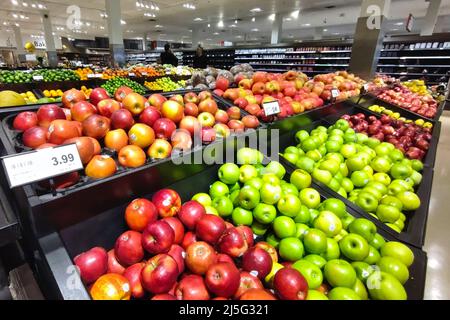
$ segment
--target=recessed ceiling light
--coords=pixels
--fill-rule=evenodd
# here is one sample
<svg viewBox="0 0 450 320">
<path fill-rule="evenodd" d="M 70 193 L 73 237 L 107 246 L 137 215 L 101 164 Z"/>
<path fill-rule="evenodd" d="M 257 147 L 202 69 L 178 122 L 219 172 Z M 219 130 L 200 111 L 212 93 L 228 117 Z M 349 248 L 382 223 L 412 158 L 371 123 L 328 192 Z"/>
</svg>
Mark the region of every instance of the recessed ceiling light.
<svg viewBox="0 0 450 320">
<path fill-rule="evenodd" d="M 322 30 L 325 32 L 327 32 L 329 30 L 325 28 L 325 29 Z"/>
<path fill-rule="evenodd" d="M 252 22 L 255 22 L 256 20 L 256 18 L 254 16 L 252 19 Z"/>
<path fill-rule="evenodd" d="M 400 26 L 404 24 L 403 22 L 399 22 L 395 23 L 395 25 Z"/>
<path fill-rule="evenodd" d="M 224 22 L 221 20 L 220 20 L 217 25 L 219 28 L 223 28 L 224 26 Z"/>
<path fill-rule="evenodd" d="M 239 20 L 235 19 L 234 24 L 238 24 L 238 21 Z"/>
<path fill-rule="evenodd" d="M 334 32 L 333 35 L 339 35 L 341 33 L 337 32 Z"/>
<path fill-rule="evenodd" d="M 258 7 L 256 8 L 254 8 L 249 11 L 251 12 L 255 12 L 253 13 L 262 12 L 262 9 Z"/>
<path fill-rule="evenodd" d="M 27 2 L 23 2 L 22 4 L 24 7 L 28 7 L 28 3 Z"/>
<path fill-rule="evenodd" d="M 198 17 L 193 20 L 195 21 L 203 21 L 203 19 L 199 17 Z"/>
<path fill-rule="evenodd" d="M 299 15 L 300 11 L 301 10 L 296 10 L 292 12 L 291 15 L 292 18 L 297 19 Z"/>
<path fill-rule="evenodd" d="M 214 32 L 213 35 L 219 35 L 219 33 L 218 32 Z"/>
<path fill-rule="evenodd" d="M 232 28 L 236 28 L 238 26 L 234 24 L 233 24 L 228 27 Z"/>
<path fill-rule="evenodd" d="M 126 25 L 127 24 L 125 20 L 121 20 L 121 24 L 124 25 Z"/>
<path fill-rule="evenodd" d="M 211 26 L 212 25 L 208 23 L 207 27 L 210 28 Z"/>
<path fill-rule="evenodd" d="M 302 24 L 302 26 L 311 26 L 311 24 L 309 23 L 304 23 L 306 24 Z"/>
<path fill-rule="evenodd" d="M 242 37 L 243 36 L 239 35 L 234 36 L 239 39 L 242 38 Z"/>
<path fill-rule="evenodd" d="M 400 29 L 395 28 L 393 29 L 390 30 L 392 31 L 398 31 Z"/>
<path fill-rule="evenodd" d="M 286 17 L 285 20 L 286 21 L 290 21 L 293 20 L 289 17 Z"/>
<path fill-rule="evenodd" d="M 250 30 L 253 32 L 257 32 L 260 30 L 258 28 L 254 28 Z"/>
<path fill-rule="evenodd" d="M 162 28 L 164 26 L 160 25 L 155 25 L 155 28 Z"/>
<path fill-rule="evenodd" d="M 16 6 L 18 5 L 18 1 L 16 0 L 11 0 L 11 3 Z"/>
<path fill-rule="evenodd" d="M 276 17 L 275 13 L 274 13 L 270 15 L 269 15 L 268 19 L 272 21 L 274 21 Z"/>
<path fill-rule="evenodd" d="M 18 15 L 16 14 L 12 14 L 13 17 L 17 19 L 18 17 Z"/>
</svg>

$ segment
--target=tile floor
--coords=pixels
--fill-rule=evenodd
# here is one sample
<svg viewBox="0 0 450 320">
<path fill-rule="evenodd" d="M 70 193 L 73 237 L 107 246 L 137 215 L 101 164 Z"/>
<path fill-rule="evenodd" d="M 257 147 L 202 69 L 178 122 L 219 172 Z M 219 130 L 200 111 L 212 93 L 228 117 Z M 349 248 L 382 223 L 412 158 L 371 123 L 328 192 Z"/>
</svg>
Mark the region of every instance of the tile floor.
<svg viewBox="0 0 450 320">
<path fill-rule="evenodd" d="M 441 118 L 442 126 L 435 167 L 431 198 L 424 249 L 428 255 L 428 263 L 426 279 L 425 295 L 425 299 L 434 300 L 450 299 L 450 230 L 450 213 L 446 211 L 450 205 L 450 167 L 449 163 L 450 159 L 450 111 L 445 111 Z"/>
</svg>

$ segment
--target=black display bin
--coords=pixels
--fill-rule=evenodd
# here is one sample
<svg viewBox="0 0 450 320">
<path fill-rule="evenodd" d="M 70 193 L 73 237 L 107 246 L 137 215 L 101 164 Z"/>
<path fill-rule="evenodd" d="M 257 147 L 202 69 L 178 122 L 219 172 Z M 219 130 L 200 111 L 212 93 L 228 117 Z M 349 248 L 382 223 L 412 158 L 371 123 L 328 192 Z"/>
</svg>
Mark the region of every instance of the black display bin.
<svg viewBox="0 0 450 320">
<path fill-rule="evenodd" d="M 406 214 L 405 228 L 402 233 L 398 233 L 360 208 L 355 204 L 351 202 L 321 183 L 316 183 L 320 188 L 345 202 L 347 206 L 352 208 L 366 218 L 374 222 L 378 228 L 384 230 L 396 239 L 410 244 L 418 248 L 422 248 L 424 243 L 430 198 L 434 171 L 432 167 L 425 166 L 422 173 L 423 179 L 416 192 L 421 200 L 421 207 L 415 211 Z M 288 147 L 297 145 L 295 138 L 296 129 L 288 133 L 280 136 L 279 142 L 281 151 Z M 324 118 L 298 130 L 303 129 L 309 131 L 321 125 L 328 127 L 335 122 L 330 123 Z M 295 169 L 295 165 L 280 157 L 280 162 L 286 166 Z M 340 107 L 346 108 L 345 104 Z M 350 110 L 347 106 L 346 110 Z M 335 114 L 339 115 L 339 111 Z"/>
<path fill-rule="evenodd" d="M 72 259 L 78 254 L 96 246 L 101 246 L 108 250 L 114 247 L 115 241 L 119 235 L 128 229 L 124 220 L 124 212 L 128 202 L 132 201 L 134 197 L 130 197 L 127 203 L 100 212 L 91 218 L 47 236 L 39 240 L 43 257 L 42 263 L 47 270 L 45 280 L 48 288 L 54 290 L 47 295 L 58 299 L 90 299 L 89 295 L 84 286 L 80 286 L 76 289 L 70 288 L 75 283 L 81 283 L 73 268 Z M 217 172 L 220 165 L 213 165 L 187 178 L 172 184 L 161 183 L 161 187 L 166 187 L 176 190 L 180 195 L 183 202 L 190 200 L 193 195 L 200 192 L 208 192 L 210 185 L 217 180 Z M 414 262 L 410 269 L 410 278 L 405 285 L 409 300 L 423 300 L 427 259 L 426 253 L 419 249 L 407 244 L 416 256 Z M 379 228 L 379 232 L 386 240 L 393 241 L 398 240 L 390 234 Z M 314 184 L 312 187 L 319 191 L 323 199 L 334 197 Z M 362 217 L 360 212 L 347 205 L 348 213 L 357 218 Z M 287 172 L 286 179 L 287 181 L 293 170 L 286 166 Z M 152 191 L 144 195 L 144 197 L 151 199 Z"/>
<path fill-rule="evenodd" d="M 14 212 L 14 208 L 10 202 L 11 193 L 0 185 L 0 248 L 10 243 L 20 239 L 21 235 L 20 227 Z"/>
</svg>

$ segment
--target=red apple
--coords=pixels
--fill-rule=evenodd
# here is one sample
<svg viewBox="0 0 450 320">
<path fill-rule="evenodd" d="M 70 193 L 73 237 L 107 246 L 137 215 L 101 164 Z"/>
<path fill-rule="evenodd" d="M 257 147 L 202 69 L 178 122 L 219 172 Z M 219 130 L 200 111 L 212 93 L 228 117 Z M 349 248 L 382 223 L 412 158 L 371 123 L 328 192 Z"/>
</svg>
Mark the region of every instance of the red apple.
<svg viewBox="0 0 450 320">
<path fill-rule="evenodd" d="M 197 134 L 199 133 L 201 129 L 201 125 L 198 119 L 192 116 L 186 116 L 180 121 L 179 126 L 180 127 L 178 128 L 187 130 L 190 134 L 192 137 L 196 132 Z"/>
<path fill-rule="evenodd" d="M 181 199 L 178 193 L 171 189 L 162 189 L 155 193 L 152 198 L 152 201 L 155 205 L 157 209 L 159 214 L 161 218 L 171 217 L 177 215 L 181 208 Z"/>
<path fill-rule="evenodd" d="M 216 255 L 216 260 L 215 262 L 217 263 L 221 262 L 234 263 L 234 261 L 229 255 L 220 253 Z"/>
<path fill-rule="evenodd" d="M 70 109 L 75 103 L 86 100 L 86 97 L 84 93 L 76 89 L 70 89 L 72 90 L 65 91 L 63 94 L 62 99 L 62 103 L 65 108 L 69 108 Z"/>
<path fill-rule="evenodd" d="M 195 103 L 191 103 L 189 102 L 185 104 L 184 109 L 184 113 L 186 116 L 190 116 L 197 117 L 199 113 L 199 111 L 198 107 Z"/>
<path fill-rule="evenodd" d="M 45 128 L 36 126 L 28 129 L 23 133 L 22 138 L 23 144 L 27 147 L 35 149 L 44 144 L 47 142 L 47 131 Z"/>
<path fill-rule="evenodd" d="M 158 220 L 147 225 L 142 235 L 142 245 L 145 250 L 150 253 L 153 254 L 167 253 L 174 242 L 175 234 L 173 230 L 170 225 L 166 222 L 162 220 Z"/>
<path fill-rule="evenodd" d="M 120 103 L 113 99 L 105 99 L 100 101 L 97 105 L 97 109 L 99 114 L 106 117 L 111 118 L 112 114 L 116 111 L 120 109 L 121 109 L 121 107 Z"/>
<path fill-rule="evenodd" d="M 106 135 L 110 128 L 110 120 L 106 117 L 95 114 L 94 114 L 85 119 L 82 124 L 83 128 L 83 134 L 90 137 L 97 139 L 101 139 L 102 138 Z"/>
<path fill-rule="evenodd" d="M 122 129 L 126 131 L 127 131 L 133 126 L 135 122 L 131 113 L 131 112 L 126 109 L 120 109 L 113 112 L 110 118 L 111 122 L 111 128 L 114 129 Z"/>
<path fill-rule="evenodd" d="M 145 265 L 141 273 L 141 282 L 145 289 L 153 294 L 157 294 L 166 293 L 171 289 L 176 282 L 178 275 L 178 269 L 177 262 L 170 255 L 164 254 L 158 254 L 150 259 Z"/>
<path fill-rule="evenodd" d="M 192 273 L 196 274 L 201 275 L 205 274 L 210 266 L 216 262 L 216 253 L 213 247 L 207 243 L 202 241 L 198 241 L 190 244 L 186 249 L 186 261 L 185 259 L 186 266 Z"/>
<path fill-rule="evenodd" d="M 213 245 L 215 245 L 220 237 L 226 229 L 225 221 L 220 217 L 213 215 L 207 214 L 201 218 L 197 223 L 196 228 L 196 235 L 198 239 L 205 241 Z"/>
<path fill-rule="evenodd" d="M 230 107 L 227 111 L 227 113 L 229 117 L 230 120 L 237 120 L 241 119 L 241 113 L 239 108 L 237 107 Z"/>
<path fill-rule="evenodd" d="M 121 86 L 115 91 L 114 95 L 114 99 L 119 102 L 123 102 L 127 95 L 133 93 L 133 90 L 130 88 L 126 86 Z"/>
<path fill-rule="evenodd" d="M 236 228 L 228 228 L 222 235 L 219 239 L 218 244 L 219 252 L 227 254 L 234 258 L 240 257 L 248 250 L 248 245 L 242 233 Z"/>
<path fill-rule="evenodd" d="M 13 129 L 21 131 L 25 131 L 30 128 L 38 125 L 38 118 L 36 112 L 26 111 L 18 114 L 15 118 L 13 122 Z"/>
<path fill-rule="evenodd" d="M 206 285 L 209 291 L 218 296 L 228 298 L 233 296 L 237 291 L 239 287 L 240 283 L 240 275 L 239 271 L 234 264 L 221 262 L 222 263 L 217 263 L 210 266 L 205 276 Z"/>
<path fill-rule="evenodd" d="M 269 244 L 269 243 L 261 241 L 255 244 L 255 247 L 260 248 L 268 252 L 272 259 L 273 263 L 277 263 L 278 261 L 278 256 L 276 248 Z"/>
<path fill-rule="evenodd" d="M 191 136 L 191 135 L 187 130 L 183 129 L 177 129 L 173 134 L 171 140 L 172 148 L 184 151 L 189 151 L 192 147 L 193 142 Z"/>
<path fill-rule="evenodd" d="M 160 110 L 164 102 L 167 101 L 167 98 L 166 98 L 160 94 L 153 94 L 149 97 L 148 101 L 151 105 L 152 106 L 156 108 L 158 110 Z"/>
<path fill-rule="evenodd" d="M 260 123 L 257 117 L 253 115 L 247 115 L 242 118 L 242 122 L 246 128 L 251 128 L 256 129 L 260 124 Z"/>
<path fill-rule="evenodd" d="M 254 83 L 251 89 L 254 95 L 261 95 L 265 93 L 266 89 L 266 87 L 264 83 L 262 82 L 254 82 Z"/>
<path fill-rule="evenodd" d="M 187 229 L 191 230 L 195 230 L 196 226 L 199 221 L 205 217 L 206 213 L 205 208 L 201 204 L 196 201 L 192 200 L 185 203 L 181 206 L 181 209 L 178 215 L 181 222 L 185 225 Z"/>
<path fill-rule="evenodd" d="M 247 243 L 248 248 L 250 248 L 253 246 L 254 242 L 254 236 L 253 232 L 251 228 L 247 226 L 237 226 L 236 229 L 242 234 L 244 238 Z"/>
<path fill-rule="evenodd" d="M 230 120 L 228 123 L 228 127 L 234 132 L 239 133 L 243 132 L 245 130 L 245 126 L 243 122 L 239 120 Z"/>
<path fill-rule="evenodd" d="M 181 244 L 184 249 L 186 250 L 191 244 L 196 242 L 197 241 L 196 236 L 194 232 L 189 231 L 187 232 L 186 232 L 184 236 Z"/>
<path fill-rule="evenodd" d="M 246 292 L 251 289 L 264 289 L 264 287 L 260 280 L 255 276 L 250 273 L 245 271 L 241 271 L 240 274 L 240 282 L 238 290 L 235 293 L 233 298 L 237 300 L 238 299 Z"/>
<path fill-rule="evenodd" d="M 110 97 L 106 90 L 102 88 L 96 88 L 92 90 L 89 97 L 90 102 L 95 106 L 98 106 L 98 103 L 103 100 L 109 99 Z"/>
<path fill-rule="evenodd" d="M 231 132 L 229 127 L 225 124 L 220 123 L 215 125 L 214 125 L 213 129 L 215 130 L 217 139 L 218 138 L 226 138 L 230 136 Z"/>
<path fill-rule="evenodd" d="M 67 140 L 73 138 L 78 137 L 81 135 L 79 126 L 79 122 L 64 120 L 55 120 L 51 122 L 51 123 L 48 129 L 48 142 L 59 145 L 63 143 Z"/>
<path fill-rule="evenodd" d="M 144 257 L 144 253 L 142 245 L 142 237 L 141 233 L 134 231 L 127 231 L 120 235 L 116 241 L 114 249 L 117 259 L 121 265 L 125 266 L 129 266 L 136 263 L 140 262 Z"/>
<path fill-rule="evenodd" d="M 176 244 L 173 244 L 167 254 L 171 256 L 177 263 L 179 274 L 183 273 L 185 269 L 185 262 L 186 253 L 184 249 L 180 246 Z"/>
<path fill-rule="evenodd" d="M 238 98 L 233 102 L 234 104 L 235 105 L 241 109 L 245 109 L 249 104 L 248 100 L 244 98 Z"/>
<path fill-rule="evenodd" d="M 141 95 L 137 93 L 133 92 L 134 93 L 130 93 L 123 99 L 122 104 L 124 108 L 128 110 L 135 116 L 140 115 L 149 104 L 146 98 Z"/>
<path fill-rule="evenodd" d="M 222 110 L 218 110 L 215 115 L 215 118 L 216 122 L 222 123 L 224 124 L 228 123 L 229 119 L 228 113 L 226 111 Z"/>
<path fill-rule="evenodd" d="M 306 280 L 299 271 L 293 268 L 283 268 L 278 271 L 274 276 L 273 285 L 276 292 L 280 299 L 285 300 L 305 300 L 307 296 L 308 290 L 308 285 Z"/>
<path fill-rule="evenodd" d="M 91 160 L 94 155 L 95 150 L 94 147 L 92 140 L 87 137 L 76 137 L 67 140 L 62 143 L 65 144 L 70 144 L 75 143 L 80 156 L 80 158 L 83 164 L 87 164 Z"/>
<path fill-rule="evenodd" d="M 94 282 L 101 276 L 107 272 L 108 266 L 108 257 L 107 253 L 102 247 L 96 247 L 89 250 L 78 255 L 74 259 L 74 263 L 78 268 L 80 272 L 80 276 L 85 284 L 89 284 Z"/>
<path fill-rule="evenodd" d="M 196 93 L 192 92 L 189 92 L 184 95 L 184 102 L 185 104 L 189 103 L 194 104 L 198 104 L 200 100 L 199 99 Z"/>
<path fill-rule="evenodd" d="M 117 259 L 113 248 L 107 253 L 108 257 L 108 260 L 107 273 L 114 273 L 122 275 L 125 272 L 126 268 L 119 263 Z"/>
<path fill-rule="evenodd" d="M 258 301 L 267 300 L 277 300 L 273 295 L 273 294 L 266 290 L 262 289 L 252 288 L 243 293 L 240 297 L 240 300 L 254 300 Z"/>
<path fill-rule="evenodd" d="M 242 259 L 242 268 L 249 272 L 255 272 L 255 274 L 258 278 L 263 279 L 269 274 L 272 269 L 273 262 L 271 257 L 267 251 L 258 247 L 253 247 L 247 251 L 244 255 Z"/>
<path fill-rule="evenodd" d="M 227 79 L 223 77 L 219 76 L 216 80 L 216 88 L 219 89 L 223 91 L 227 90 L 230 84 L 228 80 L 229 79 Z"/>
<path fill-rule="evenodd" d="M 198 94 L 198 97 L 200 101 L 201 102 L 205 100 L 213 98 L 212 97 L 212 95 L 210 91 L 203 91 Z"/>
<path fill-rule="evenodd" d="M 182 223 L 178 218 L 174 217 L 167 217 L 169 218 L 165 218 L 162 220 L 166 222 L 170 225 L 174 232 L 174 243 L 177 244 L 181 244 L 185 235 L 185 231 L 184 227 Z"/>
<path fill-rule="evenodd" d="M 204 281 L 202 277 L 197 275 L 188 275 L 179 282 L 177 288 L 176 286 L 175 294 L 178 300 L 209 300 L 210 298 L 209 293 L 207 289 Z"/>
<path fill-rule="evenodd" d="M 184 106 L 184 99 L 182 95 L 180 94 L 176 94 L 172 96 L 168 99 L 171 101 L 174 101 L 179 103 L 180 105 Z"/>
<path fill-rule="evenodd" d="M 132 297 L 135 298 L 139 299 L 145 296 L 145 292 L 141 282 L 141 276 L 142 270 L 146 264 L 144 262 L 140 262 L 130 266 L 124 271 L 123 275 L 128 281 L 130 285 L 131 293 Z"/>
<path fill-rule="evenodd" d="M 159 139 L 164 139 L 169 140 L 176 129 L 177 128 L 175 123 L 171 120 L 167 118 L 160 118 L 155 121 L 152 128 L 155 132 L 156 137 Z"/>
<path fill-rule="evenodd" d="M 184 109 L 182 105 L 178 102 L 176 101 L 170 100 L 165 102 L 164 102 L 161 108 L 161 113 L 164 118 L 167 118 L 171 120 L 176 123 L 179 123 L 182 119 L 184 115 Z"/>
<path fill-rule="evenodd" d="M 208 144 L 214 142 L 216 139 L 216 132 L 213 128 L 209 127 L 202 127 L 201 134 L 202 141 L 204 144 Z"/>
<path fill-rule="evenodd" d="M 132 201 L 127 207 L 125 211 L 125 219 L 127 224 L 130 229 L 135 231 L 142 232 L 149 223 L 155 222 L 158 218 L 158 213 L 156 208 L 154 204 L 150 201 L 143 198 L 139 198 Z"/>
<path fill-rule="evenodd" d="M 249 113 L 251 115 L 257 116 L 261 109 L 259 105 L 257 104 L 249 104 L 246 108 L 245 106 L 245 111 Z"/>
<path fill-rule="evenodd" d="M 224 92 L 223 90 L 219 89 L 215 89 L 214 91 L 213 89 L 213 93 L 218 96 L 221 97 L 223 96 Z"/>
<path fill-rule="evenodd" d="M 143 112 L 140 114 L 139 118 L 139 122 L 146 124 L 152 128 L 155 122 L 155 121 L 161 118 L 161 114 L 155 107 L 151 106 L 145 108 Z"/>
<path fill-rule="evenodd" d="M 166 301 L 173 300 L 177 300 L 175 296 L 171 294 L 158 294 L 154 296 L 150 299 L 153 300 L 161 300 Z"/>
<path fill-rule="evenodd" d="M 213 116 L 218 111 L 218 107 L 216 101 L 211 98 L 208 98 L 208 99 L 201 101 L 198 106 L 199 110 L 200 113 L 207 112 L 212 114 Z"/>
<path fill-rule="evenodd" d="M 202 127 L 213 127 L 215 123 L 215 119 L 214 115 L 208 112 L 203 112 L 199 114 L 197 118 Z"/>
<path fill-rule="evenodd" d="M 63 110 L 63 109 L 56 105 L 46 105 L 42 106 L 38 109 L 37 114 L 38 125 L 42 127 L 47 128 L 49 127 L 51 122 L 55 120 L 61 119 L 62 120 L 66 120 L 66 116 Z"/>
</svg>

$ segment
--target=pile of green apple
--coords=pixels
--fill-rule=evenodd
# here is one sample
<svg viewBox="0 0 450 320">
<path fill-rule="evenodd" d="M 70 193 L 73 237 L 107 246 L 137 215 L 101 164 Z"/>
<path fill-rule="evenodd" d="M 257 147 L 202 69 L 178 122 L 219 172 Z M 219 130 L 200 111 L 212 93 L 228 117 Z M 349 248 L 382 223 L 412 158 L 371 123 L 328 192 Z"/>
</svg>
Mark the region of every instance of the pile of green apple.
<svg viewBox="0 0 450 320">
<path fill-rule="evenodd" d="M 423 163 L 419 160 L 411 160 L 406 158 L 402 152 L 389 143 L 380 141 L 361 133 L 355 133 L 346 120 L 340 119 L 331 127 L 318 126 L 309 133 L 304 130 L 297 131 L 295 138 L 298 146 L 291 146 L 285 149 L 282 155 L 289 162 L 311 174 L 314 180 L 322 183 L 345 198 L 352 202 L 399 233 L 404 229 L 406 217 L 404 212 L 413 211 L 420 207 L 420 199 L 414 192 L 414 188 L 420 184 L 422 177 Z"/>
<path fill-rule="evenodd" d="M 238 152 L 238 162 L 244 164 L 240 166 L 232 163 L 227 163 L 221 166 L 218 172 L 218 180 L 211 185 L 208 193 L 198 193 L 192 198 L 204 206 L 207 213 L 218 215 L 236 225 L 250 226 L 255 235 L 264 238 L 268 247 L 276 249 L 281 261 L 273 261 L 272 270 L 265 279 L 268 288 L 274 276 L 282 268 L 291 267 L 299 271 L 306 280 L 308 285 L 307 300 L 353 300 L 370 299 L 384 300 L 388 299 L 403 300 L 408 297 L 403 285 L 409 278 L 408 267 L 414 262 L 414 255 L 410 248 L 399 242 L 392 241 L 388 242 L 378 233 L 374 223 L 366 219 L 353 217 L 347 212 L 345 204 L 340 199 L 330 198 L 322 201 L 320 193 L 311 187 L 312 176 L 304 170 L 298 169 L 291 174 L 288 183 L 285 169 L 279 162 L 273 161 L 266 166 L 261 164 L 262 155 L 258 150 L 242 149 Z"/>
</svg>

